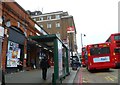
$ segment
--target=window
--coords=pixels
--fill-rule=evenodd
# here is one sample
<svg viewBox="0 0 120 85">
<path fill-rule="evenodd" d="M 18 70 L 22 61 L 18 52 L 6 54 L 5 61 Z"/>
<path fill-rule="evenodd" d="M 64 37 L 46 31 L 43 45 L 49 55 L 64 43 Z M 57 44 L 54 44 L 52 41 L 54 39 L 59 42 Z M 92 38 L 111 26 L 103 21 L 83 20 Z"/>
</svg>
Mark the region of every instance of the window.
<svg viewBox="0 0 120 85">
<path fill-rule="evenodd" d="M 47 20 L 50 20 L 51 18 L 51 16 L 47 16 Z"/>
<path fill-rule="evenodd" d="M 33 18 L 34 21 L 36 21 L 36 18 Z"/>
<path fill-rule="evenodd" d="M 115 48 L 114 51 L 116 53 L 120 53 L 120 48 Z"/>
<path fill-rule="evenodd" d="M 84 54 L 86 60 L 88 60 L 88 54 L 89 53 L 85 52 L 85 56 Z"/>
<path fill-rule="evenodd" d="M 39 21 L 39 17 L 36 17 L 36 21 Z"/>
<path fill-rule="evenodd" d="M 115 36 L 114 37 L 115 40 L 120 40 L 120 35 L 117 35 Z"/>
<path fill-rule="evenodd" d="M 56 24 L 56 28 L 60 28 L 60 23 L 58 21 Z"/>
<path fill-rule="evenodd" d="M 47 23 L 47 28 L 51 28 L 51 23 Z"/>
<path fill-rule="evenodd" d="M 87 50 L 84 48 L 82 48 L 82 51 L 85 52 Z"/>
<path fill-rule="evenodd" d="M 105 42 L 111 42 L 111 38 L 110 38 Z"/>
<path fill-rule="evenodd" d="M 109 47 L 105 47 L 101 48 L 91 48 L 90 50 L 90 54 L 93 55 L 105 54 L 109 54 L 110 52 L 110 51 Z"/>
<path fill-rule="evenodd" d="M 37 12 L 34 14 L 37 15 Z"/>
<path fill-rule="evenodd" d="M 56 19 L 60 19 L 60 15 L 56 15 Z"/>
<path fill-rule="evenodd" d="M 39 25 L 42 27 L 43 29 L 43 25 Z"/>
<path fill-rule="evenodd" d="M 43 19 L 43 17 L 40 17 L 41 22 Z"/>
</svg>

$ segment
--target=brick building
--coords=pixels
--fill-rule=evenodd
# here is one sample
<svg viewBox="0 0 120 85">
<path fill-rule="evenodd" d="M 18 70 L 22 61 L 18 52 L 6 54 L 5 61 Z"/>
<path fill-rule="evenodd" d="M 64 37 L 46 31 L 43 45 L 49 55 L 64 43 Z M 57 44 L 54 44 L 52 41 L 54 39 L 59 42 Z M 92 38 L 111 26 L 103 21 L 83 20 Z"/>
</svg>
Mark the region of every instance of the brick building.
<svg viewBox="0 0 120 85">
<path fill-rule="evenodd" d="M 4 28 L 4 35 L 2 41 L 2 67 L 4 71 L 8 71 L 8 72 L 12 71 L 16 71 L 18 68 L 17 64 L 19 60 L 23 62 L 23 68 L 31 67 L 31 61 L 34 61 L 37 68 L 39 67 L 39 52 L 42 52 L 42 54 L 49 53 L 47 54 L 52 55 L 52 53 L 48 51 L 45 50 L 44 47 L 39 45 L 34 41 L 30 39 L 29 40 L 29 36 L 44 35 L 48 35 L 48 33 L 35 22 L 19 4 L 15 2 L 1 2 L 0 0 L 0 27 Z"/>
<path fill-rule="evenodd" d="M 58 36 L 68 47 L 71 53 L 71 55 L 74 55 L 74 53 L 77 53 L 77 49 L 76 36 L 76 30 L 74 21 L 73 16 L 69 15 L 68 12 L 59 11 L 55 12 L 48 13 L 42 14 L 43 13 L 39 11 L 35 11 L 33 12 L 27 11 L 30 16 L 31 14 L 31 18 L 35 21 L 46 31 L 50 34 L 54 34 L 58 35 Z M 73 31 L 71 32 L 69 31 L 68 33 L 68 29 L 71 28 L 73 28 Z"/>
</svg>

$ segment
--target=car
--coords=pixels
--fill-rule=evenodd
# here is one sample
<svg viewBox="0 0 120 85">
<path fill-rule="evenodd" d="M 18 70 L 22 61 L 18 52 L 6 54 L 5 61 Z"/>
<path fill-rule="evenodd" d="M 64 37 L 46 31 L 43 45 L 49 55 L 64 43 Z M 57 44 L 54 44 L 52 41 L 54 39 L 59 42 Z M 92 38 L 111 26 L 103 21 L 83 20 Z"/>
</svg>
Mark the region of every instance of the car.
<svg viewBox="0 0 120 85">
<path fill-rule="evenodd" d="M 71 65 L 71 66 L 75 65 L 74 66 L 76 65 L 78 67 L 82 66 L 81 65 L 80 61 L 78 57 L 79 56 L 72 56 Z"/>
</svg>

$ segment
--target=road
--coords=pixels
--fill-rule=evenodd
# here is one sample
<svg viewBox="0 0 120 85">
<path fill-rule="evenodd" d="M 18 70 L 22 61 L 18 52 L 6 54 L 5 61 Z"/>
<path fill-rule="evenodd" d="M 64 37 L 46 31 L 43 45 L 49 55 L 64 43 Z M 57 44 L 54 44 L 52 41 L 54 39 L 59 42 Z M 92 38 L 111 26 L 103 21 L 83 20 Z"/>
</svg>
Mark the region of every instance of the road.
<svg viewBox="0 0 120 85">
<path fill-rule="evenodd" d="M 98 71 L 90 72 L 85 68 L 81 67 L 83 68 L 80 68 L 77 74 L 75 80 L 74 78 L 74 83 L 79 83 L 79 85 L 83 85 L 86 84 L 84 85 L 89 84 L 93 84 L 91 85 L 96 84 L 94 85 L 98 84 L 102 85 L 100 84 L 105 85 L 118 85 L 118 69 L 111 69 L 108 71 L 103 70 L 99 71 L 101 70 Z"/>
</svg>

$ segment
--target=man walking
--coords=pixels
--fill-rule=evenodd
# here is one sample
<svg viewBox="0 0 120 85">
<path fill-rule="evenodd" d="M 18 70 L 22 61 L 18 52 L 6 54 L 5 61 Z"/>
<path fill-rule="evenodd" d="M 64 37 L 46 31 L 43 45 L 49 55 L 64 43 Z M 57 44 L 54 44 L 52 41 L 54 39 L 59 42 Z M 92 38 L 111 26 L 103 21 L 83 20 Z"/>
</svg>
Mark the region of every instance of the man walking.
<svg viewBox="0 0 120 85">
<path fill-rule="evenodd" d="M 45 81 L 46 79 L 47 73 L 47 69 L 49 66 L 48 61 L 46 57 L 44 57 L 41 61 L 40 66 L 42 70 L 42 77 Z"/>
</svg>

